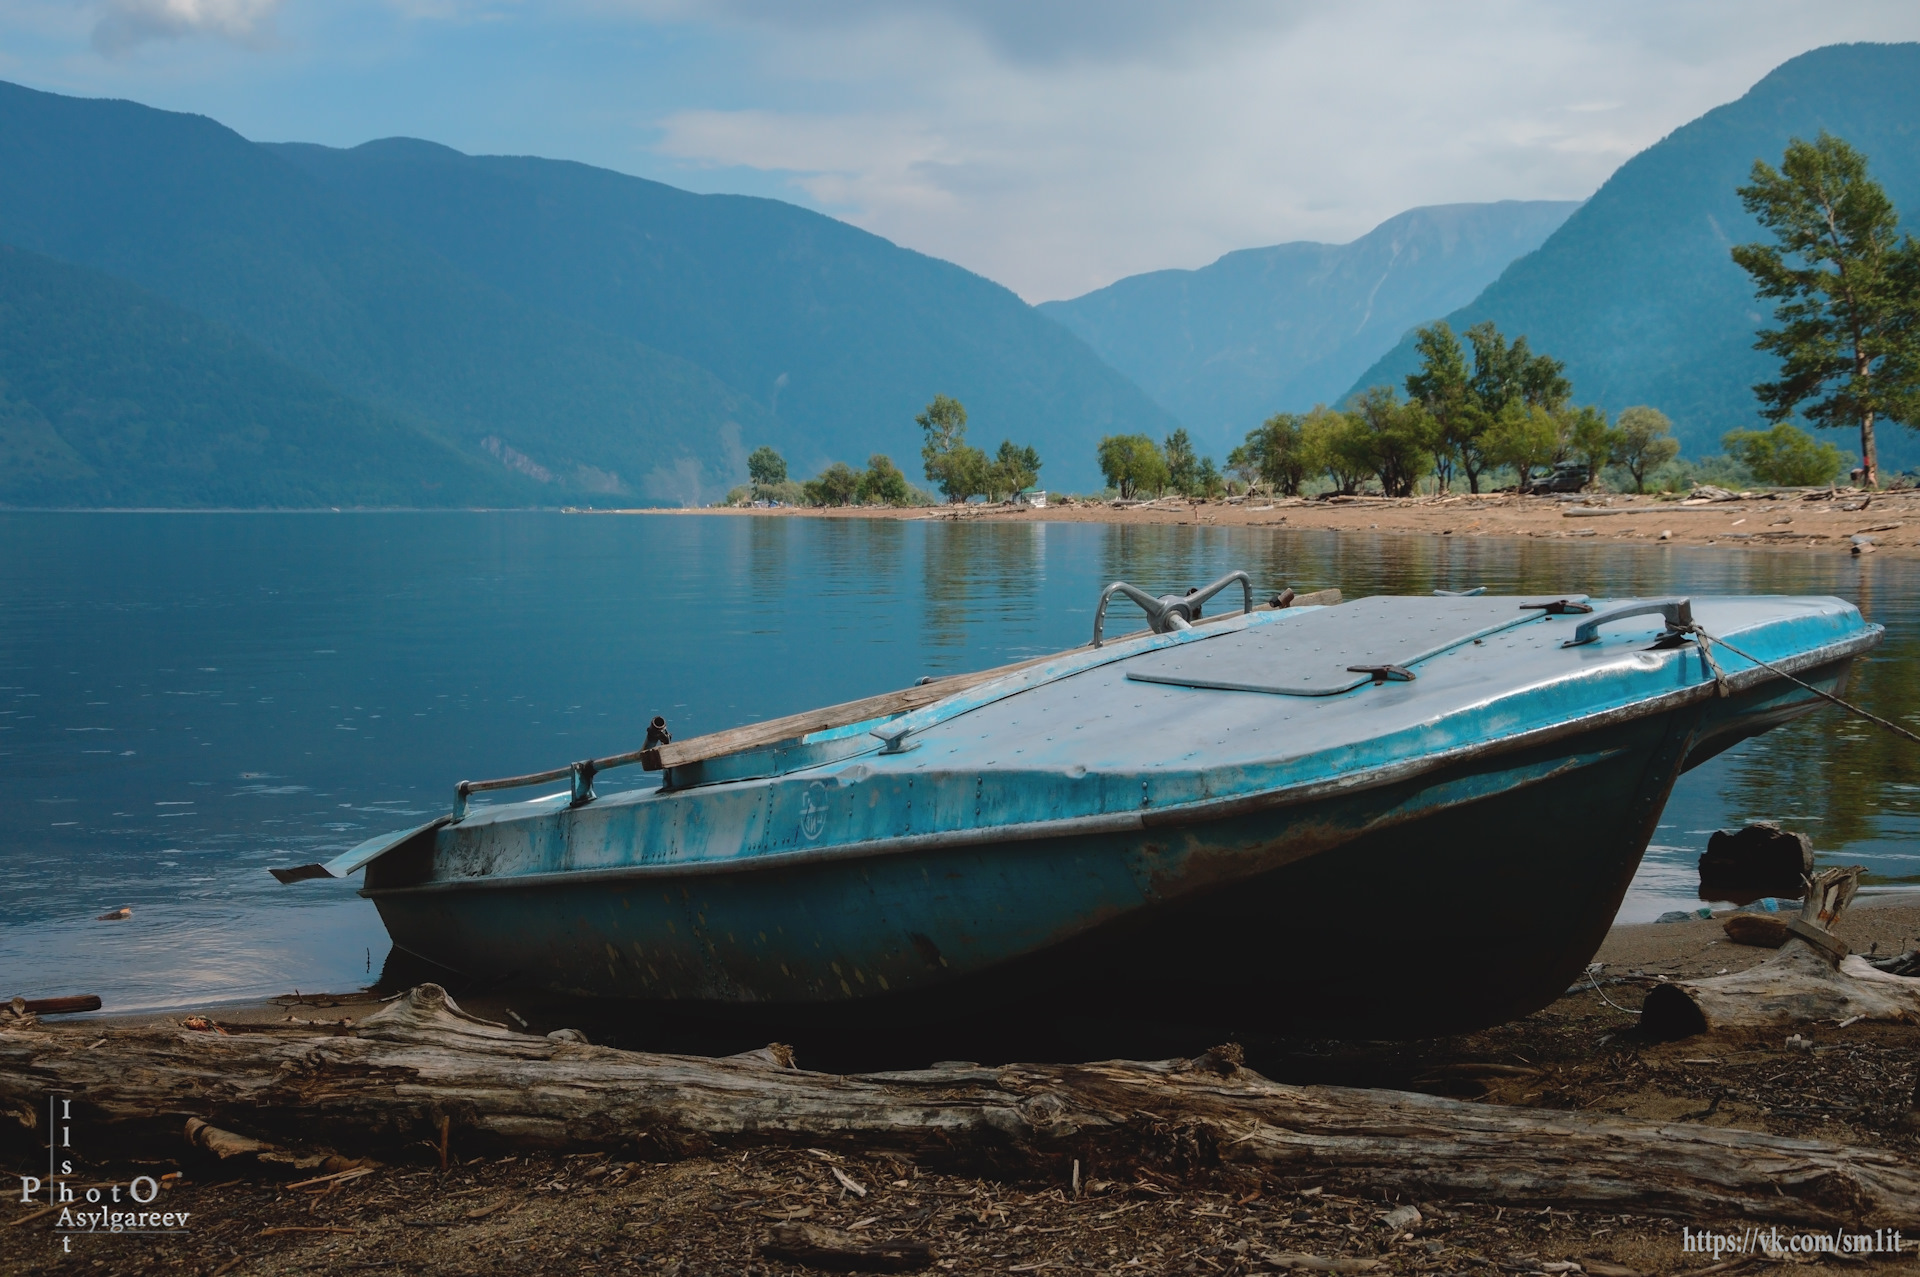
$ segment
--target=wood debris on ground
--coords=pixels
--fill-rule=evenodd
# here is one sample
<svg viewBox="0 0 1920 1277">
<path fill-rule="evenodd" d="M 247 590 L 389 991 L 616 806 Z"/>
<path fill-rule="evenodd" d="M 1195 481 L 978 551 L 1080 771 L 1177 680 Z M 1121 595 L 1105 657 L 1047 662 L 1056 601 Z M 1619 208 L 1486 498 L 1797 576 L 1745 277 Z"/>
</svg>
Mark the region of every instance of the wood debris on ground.
<svg viewBox="0 0 1920 1277">
<path fill-rule="evenodd" d="M 186 1178 L 164 1194 L 167 1208 L 194 1211 L 192 1231 L 176 1237 L 77 1237 L 74 1258 L 108 1272 L 276 1274 L 389 1270 L 428 1273 L 797 1274 L 814 1271 L 779 1257 L 776 1229 L 804 1221 L 844 1250 L 850 1237 L 880 1253 L 926 1258 L 926 1273 L 1129 1273 L 1568 1274 L 1616 1277 L 1762 1270 L 1764 1257 L 1704 1255 L 1684 1249 L 1681 1221 L 1644 1215 L 1513 1207 L 1501 1202 L 1372 1197 L 1306 1176 L 1283 1181 L 1241 1165 L 1197 1169 L 1188 1177 L 1138 1165 L 1082 1166 L 1077 1196 L 1069 1173 L 1054 1182 L 949 1174 L 927 1160 L 772 1147 L 675 1158 L 643 1139 L 627 1153 L 454 1158 L 442 1173 L 437 1149 L 419 1148 L 420 1164 L 279 1180 L 182 1149 Z M 1632 1025 L 1645 986 L 1626 983 L 1572 995 L 1524 1021 L 1470 1035 L 1396 1045 L 1249 1038 L 1247 1062 L 1274 1078 L 1422 1090 L 1503 1105 L 1614 1113 L 1681 1124 L 1732 1126 L 1857 1145 L 1920 1161 L 1914 1094 L 1920 1074 L 1920 1028 L 1896 1023 L 1812 1024 L 1800 1031 L 1811 1050 L 1790 1050 L 1780 1033 L 1725 1033 L 1661 1044 L 1639 1038 Z M 0 1273 L 69 1273 L 43 1215 L 10 1234 L 0 1253 Z M 1853 1274 L 1913 1272 L 1912 1241 L 1905 1258 L 1826 1259 L 1825 1268 Z M 23 1174 L 44 1151 L 15 1156 Z"/>
</svg>

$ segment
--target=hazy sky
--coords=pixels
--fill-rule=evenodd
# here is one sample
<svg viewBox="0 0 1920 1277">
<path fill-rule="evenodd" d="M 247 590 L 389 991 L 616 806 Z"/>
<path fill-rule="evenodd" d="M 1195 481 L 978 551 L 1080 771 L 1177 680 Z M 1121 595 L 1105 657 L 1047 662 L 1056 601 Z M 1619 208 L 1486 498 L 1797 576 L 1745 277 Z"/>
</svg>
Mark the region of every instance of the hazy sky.
<svg viewBox="0 0 1920 1277">
<path fill-rule="evenodd" d="M 1073 295 L 1143 269 L 1200 265 L 1228 250 L 1296 239 L 1348 240 L 1406 207 L 1440 202 L 1588 196 L 1622 160 L 1703 111 L 1738 96 L 1775 64 L 1812 47 L 1850 40 L 1920 40 L 1920 5 L 1910 0 L 1673 0 L 1287 3 L 1282 0 L 503 0 L 0 0 L 0 76 L 46 90 L 120 97 L 213 116 L 251 138 L 347 144 L 407 134 L 478 152 L 573 158 L 699 190 L 771 195 L 804 204 L 990 276 L 1035 301 Z"/>
</svg>

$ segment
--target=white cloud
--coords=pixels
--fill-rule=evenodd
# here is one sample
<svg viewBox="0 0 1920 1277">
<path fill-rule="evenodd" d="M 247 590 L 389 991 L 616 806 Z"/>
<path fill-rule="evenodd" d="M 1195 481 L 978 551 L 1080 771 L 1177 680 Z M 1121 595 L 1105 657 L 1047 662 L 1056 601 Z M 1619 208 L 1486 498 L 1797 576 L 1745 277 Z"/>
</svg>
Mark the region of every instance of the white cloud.
<svg viewBox="0 0 1920 1277">
<path fill-rule="evenodd" d="M 1196 56 L 1204 60 L 1211 46 L 1252 33 L 1282 29 L 1300 20 L 1314 7 L 1302 0 L 1187 0 L 1177 5 L 1161 0 L 597 0 L 603 11 L 638 13 L 649 17 L 775 30 L 788 35 L 827 35 L 836 38 L 881 26 L 902 25 L 965 30 L 997 56 L 1016 64 L 1044 67 L 1073 62 L 1177 61 Z"/>
<path fill-rule="evenodd" d="M 0 56 L 11 75 L 62 91 L 120 95 L 212 115 L 249 135 L 348 144 L 397 133 L 428 137 L 469 151 L 543 154 L 595 163 L 701 189 L 784 195 L 1001 281 L 1032 300 L 1072 295 L 1142 270 L 1202 264 L 1227 251 L 1295 239 L 1347 240 L 1412 205 L 1503 198 L 1585 198 L 1625 159 L 1807 49 L 1847 40 L 1920 40 L 1920 7 L 1909 0 L 1613 0 L 1485 0 L 1446 6 L 1423 0 L 667 0 L 0 0 Z"/>
<path fill-rule="evenodd" d="M 271 39 L 274 16 L 283 0 L 103 0 L 91 35 L 94 48 L 107 55 L 120 54 L 149 41 L 174 39 L 201 34 L 213 35 L 250 47 L 261 47 Z"/>
<path fill-rule="evenodd" d="M 642 0 L 649 13 L 736 30 L 762 100 L 746 107 L 673 112 L 660 119 L 659 153 L 691 164 L 782 172 L 799 192 L 860 226 L 998 278 L 1032 299 L 1072 295 L 1142 269 L 1200 264 L 1227 250 L 1297 238 L 1347 240 L 1411 205 L 1456 201 L 1586 197 L 1625 159 L 1694 116 L 1741 93 L 1778 62 L 1824 42 L 1920 37 L 1920 7 L 1870 2 L 1811 8 L 1784 0 L 1704 0 L 1678 9 L 1649 0 L 1602 7 L 1500 0 L 1467 8 L 1398 0 L 1323 5 L 1199 5 L 833 0 L 798 5 L 762 0 Z"/>
</svg>

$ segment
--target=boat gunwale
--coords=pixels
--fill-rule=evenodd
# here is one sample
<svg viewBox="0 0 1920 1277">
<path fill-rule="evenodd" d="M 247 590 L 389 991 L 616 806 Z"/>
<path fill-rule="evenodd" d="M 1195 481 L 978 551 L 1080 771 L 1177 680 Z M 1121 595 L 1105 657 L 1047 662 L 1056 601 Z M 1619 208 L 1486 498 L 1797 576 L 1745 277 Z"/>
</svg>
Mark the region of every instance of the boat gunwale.
<svg viewBox="0 0 1920 1277">
<path fill-rule="evenodd" d="M 1617 724 L 1669 712 L 1720 695 L 1711 676 L 1697 684 L 1522 733 L 1477 742 L 1337 776 L 1255 793 L 1203 799 L 1157 808 L 864 840 L 842 845 L 752 856 L 464 878 L 358 891 L 367 898 L 520 888 L 540 888 L 630 880 L 735 874 L 908 853 L 929 848 L 942 849 L 1132 832 L 1217 821 L 1388 785 L 1479 758 L 1526 750 Z M 1796 655 L 1768 662 L 1776 669 L 1791 674 L 1857 658 L 1880 644 L 1885 627 L 1869 622 L 1857 633 Z M 1772 670 L 1755 665 L 1724 675 L 1729 688 L 1742 691 L 1780 678 Z"/>
</svg>

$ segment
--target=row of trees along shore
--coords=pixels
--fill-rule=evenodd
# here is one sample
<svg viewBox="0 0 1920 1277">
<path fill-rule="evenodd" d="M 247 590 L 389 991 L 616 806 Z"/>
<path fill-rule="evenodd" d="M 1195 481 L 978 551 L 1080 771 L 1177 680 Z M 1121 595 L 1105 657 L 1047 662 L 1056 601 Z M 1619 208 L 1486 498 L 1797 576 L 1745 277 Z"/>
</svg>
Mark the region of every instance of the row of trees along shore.
<svg viewBox="0 0 1920 1277">
<path fill-rule="evenodd" d="M 1416 331 L 1420 368 L 1404 380 L 1406 399 L 1386 385 L 1371 387 L 1337 410 L 1276 414 L 1252 432 L 1227 458 L 1231 479 L 1287 496 L 1324 481 L 1333 492 L 1352 493 L 1372 478 L 1385 496 L 1409 496 L 1429 473 L 1442 493 L 1460 479 L 1476 494 L 1491 471 L 1511 472 L 1520 491 L 1564 461 L 1581 464 L 1593 480 L 1614 465 L 1637 491 L 1666 467 L 1670 484 L 1702 471 L 1789 487 L 1831 483 L 1855 458 L 1790 423 L 1795 414 L 1818 428 L 1858 428 L 1861 484 L 1878 486 L 1877 421 L 1920 426 L 1920 245 L 1898 229 L 1900 217 L 1859 151 L 1823 130 L 1816 142 L 1792 139 L 1779 169 L 1757 160 L 1739 197 L 1774 241 L 1735 246 L 1731 256 L 1754 280 L 1757 295 L 1774 302 L 1777 327 L 1759 330 L 1755 346 L 1780 360 L 1779 378 L 1753 386 L 1767 430 L 1735 430 L 1722 437 L 1727 456 L 1676 468 L 1679 446 L 1663 413 L 1646 405 L 1626 408 L 1610 423 L 1596 406 L 1575 407 L 1562 362 L 1531 350 L 1524 335 L 1509 342 L 1490 321 L 1468 328 L 1465 345 L 1444 321 Z M 1173 458 L 1192 454 L 1183 431 L 1168 439 L 1163 452 L 1142 436 L 1113 436 L 1100 442 L 1100 467 L 1122 497 L 1141 491 L 1211 492 L 1211 461 L 1179 478 Z"/>
<path fill-rule="evenodd" d="M 925 476 L 949 503 L 963 503 L 978 495 L 998 501 L 1033 487 L 1043 465 L 1036 448 L 1003 440 L 993 457 L 966 442 L 967 412 L 959 400 L 939 393 L 914 420 L 923 430 L 922 460 Z M 912 484 L 887 454 L 871 454 L 865 471 L 857 471 L 843 462 L 833 462 L 805 483 L 789 479 L 787 461 L 770 446 L 760 446 L 747 459 L 749 484 L 731 490 L 726 505 L 761 503 L 823 507 L 859 505 L 908 506 L 934 504 L 934 498 Z"/>
<path fill-rule="evenodd" d="M 789 479 L 787 461 L 772 447 L 760 446 L 746 459 L 750 483 L 731 490 L 724 501 L 728 505 L 766 504 L 828 506 L 863 504 L 902 506 L 920 503 L 923 498 L 888 456 L 876 453 L 869 457 L 867 469 L 858 472 L 843 462 L 834 462 L 813 479 L 802 482 Z"/>
<path fill-rule="evenodd" d="M 1172 491 L 1196 499 L 1261 488 L 1278 495 L 1299 495 L 1305 487 L 1351 495 L 1372 479 L 1386 496 L 1410 496 L 1429 475 L 1438 493 L 1462 480 L 1474 494 L 1493 473 L 1511 473 L 1520 492 L 1564 463 L 1576 463 L 1595 482 L 1611 467 L 1640 492 L 1651 478 L 1671 486 L 1697 477 L 1746 478 L 1786 487 L 1831 483 L 1855 457 L 1791 424 L 1795 415 L 1818 428 L 1858 428 L 1861 484 L 1879 486 L 1877 423 L 1920 427 L 1920 244 L 1899 229 L 1900 216 L 1859 151 L 1823 130 L 1815 142 L 1792 138 L 1778 169 L 1758 159 L 1738 193 L 1746 209 L 1774 239 L 1732 247 L 1732 259 L 1751 276 L 1758 296 L 1774 302 L 1776 327 L 1758 330 L 1755 347 L 1779 359 L 1779 378 L 1753 386 L 1767 430 L 1732 430 L 1721 440 L 1727 455 L 1681 467 L 1669 420 L 1652 406 L 1626 407 L 1611 422 L 1597 406 L 1576 406 L 1563 363 L 1482 321 L 1457 336 L 1444 321 L 1416 330 L 1420 367 L 1398 389 L 1380 384 L 1352 397 L 1342 408 L 1274 414 L 1229 453 L 1224 472 L 1211 457 L 1198 456 L 1184 428 L 1158 442 L 1141 434 L 1105 436 L 1098 444 L 1097 461 L 1110 490 L 1123 499 Z M 1036 483 L 1041 466 L 1037 450 L 1004 440 L 993 457 L 966 442 L 967 410 L 942 393 L 915 420 L 922 429 L 924 474 L 948 502 L 1010 497 Z M 875 453 L 864 472 L 837 462 L 803 485 L 788 481 L 784 459 L 764 446 L 749 458 L 751 485 L 728 496 L 814 505 L 929 503 L 933 498 L 913 487 L 888 457 Z"/>
</svg>

